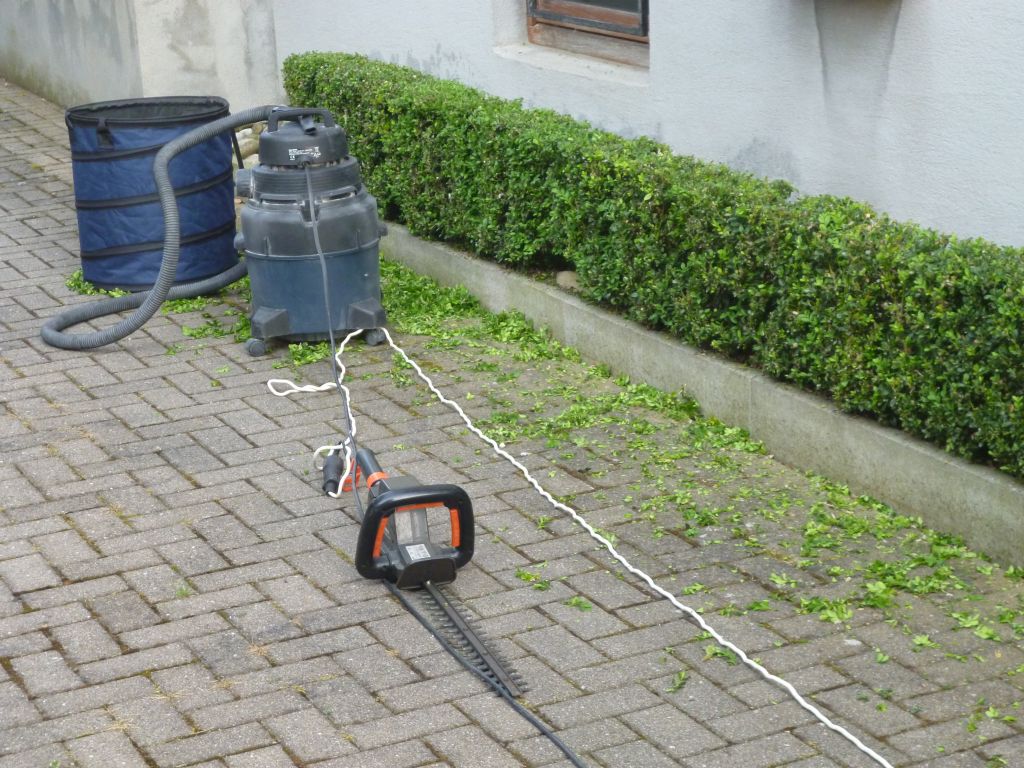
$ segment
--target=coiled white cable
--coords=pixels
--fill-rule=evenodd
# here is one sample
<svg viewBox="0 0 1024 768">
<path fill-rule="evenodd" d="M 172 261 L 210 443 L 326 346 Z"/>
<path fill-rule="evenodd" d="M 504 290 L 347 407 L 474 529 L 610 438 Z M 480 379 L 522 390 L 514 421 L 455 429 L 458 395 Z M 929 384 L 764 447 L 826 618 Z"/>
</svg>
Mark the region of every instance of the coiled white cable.
<svg viewBox="0 0 1024 768">
<path fill-rule="evenodd" d="M 555 508 L 567 514 L 593 538 L 601 544 L 617 562 L 691 619 L 723 647 L 733 652 L 742 663 L 768 681 L 782 688 L 804 709 L 823 725 L 844 738 L 862 753 L 884 768 L 894 768 L 887 760 L 862 742 L 859 738 L 843 727 L 835 723 L 799 693 L 792 684 L 771 672 L 750 657 L 739 647 L 724 637 L 708 623 L 698 611 L 682 603 L 670 592 L 659 585 L 650 575 L 633 565 L 603 536 L 574 509 L 555 499 L 532 475 L 526 467 L 495 441 L 476 427 L 458 403 L 444 396 L 414 360 L 394 342 L 387 328 L 381 328 L 391 348 L 409 364 L 438 400 L 456 412 L 470 431 L 491 447 L 494 452 L 514 466 L 534 489 Z M 313 388 L 298 387 L 287 381 L 294 389 L 279 393 L 271 387 L 273 394 L 285 395 L 301 391 L 321 391 L 335 387 L 332 383 Z M 355 431 L 354 419 L 349 406 L 348 415 L 351 433 Z M 346 454 L 346 477 L 350 467 L 349 458 Z M 339 364 L 344 342 L 338 352 Z M 345 343 L 352 337 L 354 333 L 345 338 Z M 341 445 L 347 446 L 349 439 Z"/>
<path fill-rule="evenodd" d="M 288 379 L 271 379 L 267 381 L 268 390 L 276 396 L 283 397 L 296 393 L 328 391 L 340 387 L 344 395 L 344 402 L 349 432 L 340 444 L 319 446 L 314 453 L 314 466 L 319 471 L 323 467 L 315 461 L 320 457 L 342 451 L 344 455 L 344 465 L 337 492 L 326 492 L 329 497 L 337 499 L 342 497 L 344 484 L 354 467 L 352 446 L 357 433 L 356 422 L 351 407 L 351 392 L 343 382 L 346 372 L 346 368 L 342 360 L 342 355 L 349 341 L 362 333 L 362 328 L 349 333 L 340 344 L 335 354 L 336 369 L 338 373 L 337 382 L 329 382 L 319 385 L 299 385 Z"/>
</svg>

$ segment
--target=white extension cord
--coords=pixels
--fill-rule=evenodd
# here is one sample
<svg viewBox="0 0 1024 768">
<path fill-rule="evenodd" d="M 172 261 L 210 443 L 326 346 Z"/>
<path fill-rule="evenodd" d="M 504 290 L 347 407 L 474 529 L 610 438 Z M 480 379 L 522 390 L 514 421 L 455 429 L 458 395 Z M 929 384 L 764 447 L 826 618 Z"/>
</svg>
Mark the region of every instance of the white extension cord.
<svg viewBox="0 0 1024 768">
<path fill-rule="evenodd" d="M 632 564 L 616 550 L 613 544 L 596 530 L 574 509 L 556 500 L 532 475 L 527 468 L 500 445 L 474 425 L 458 403 L 445 397 L 415 361 L 395 343 L 387 329 L 381 328 L 390 347 L 404 359 L 439 400 L 457 413 L 470 431 L 490 446 L 494 452 L 514 466 L 535 490 L 555 508 L 567 514 L 608 551 L 610 555 L 628 571 L 646 583 L 648 587 L 690 618 L 723 647 L 733 652 L 743 663 L 766 680 L 784 689 L 797 703 L 823 725 L 846 739 L 862 753 L 884 768 L 893 768 L 892 764 L 843 727 L 835 723 L 805 698 L 786 680 L 770 672 L 714 629 L 697 610 L 682 603 L 670 592 L 656 583 L 652 577 Z M 339 347 L 335 356 L 339 372 L 338 384 L 331 382 L 321 385 L 297 385 L 286 379 L 270 379 L 267 388 L 276 396 L 286 396 L 294 393 L 328 391 L 339 385 L 343 390 L 350 435 L 341 444 L 324 446 L 317 449 L 313 456 L 317 457 L 343 450 L 345 461 L 338 493 L 328 494 L 334 498 L 342 496 L 341 488 L 352 469 L 352 443 L 357 430 L 351 407 L 350 390 L 342 383 L 345 372 L 341 357 L 348 342 L 363 331 L 357 330 L 348 334 Z"/>
</svg>

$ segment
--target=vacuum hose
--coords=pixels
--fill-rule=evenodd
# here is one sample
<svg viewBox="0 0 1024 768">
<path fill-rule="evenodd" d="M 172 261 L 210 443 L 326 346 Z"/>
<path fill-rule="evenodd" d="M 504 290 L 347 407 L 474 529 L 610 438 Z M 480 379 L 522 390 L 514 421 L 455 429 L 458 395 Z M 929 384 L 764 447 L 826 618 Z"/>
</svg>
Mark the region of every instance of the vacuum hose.
<svg viewBox="0 0 1024 768">
<path fill-rule="evenodd" d="M 177 201 L 168 173 L 168 165 L 173 157 L 223 132 L 268 119 L 275 106 L 265 104 L 205 124 L 172 140 L 161 148 L 154 159 L 153 172 L 164 218 L 164 240 L 161 266 L 153 287 L 147 291 L 106 299 L 75 307 L 46 321 L 41 330 L 42 340 L 53 347 L 70 350 L 83 350 L 97 348 L 120 340 L 137 330 L 154 315 L 165 300 L 198 296 L 218 290 L 240 279 L 248 272 L 245 263 L 241 262 L 227 270 L 211 277 L 174 286 L 180 251 L 180 225 Z M 68 327 L 107 315 L 120 313 L 136 307 L 135 313 L 108 328 L 83 334 L 71 334 L 62 332 Z"/>
</svg>

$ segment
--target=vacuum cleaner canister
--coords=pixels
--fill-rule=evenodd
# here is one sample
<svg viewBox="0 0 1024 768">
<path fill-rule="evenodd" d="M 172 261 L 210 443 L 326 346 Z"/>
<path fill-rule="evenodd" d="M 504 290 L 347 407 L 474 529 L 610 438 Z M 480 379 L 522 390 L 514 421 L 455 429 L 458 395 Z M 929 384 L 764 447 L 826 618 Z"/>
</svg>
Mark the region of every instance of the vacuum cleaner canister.
<svg viewBox="0 0 1024 768">
<path fill-rule="evenodd" d="M 235 243 L 244 252 L 252 289 L 251 337 L 246 346 L 251 355 L 264 354 L 269 338 L 299 341 L 326 339 L 329 331 L 381 328 L 387 317 L 381 304 L 379 244 L 384 231 L 377 214 L 377 203 L 363 185 L 357 160 L 348 154 L 347 138 L 329 111 L 322 109 L 286 109 L 273 111 L 260 138 L 259 164 L 236 175 L 236 193 L 246 200 L 241 213 L 241 231 Z M 323 291 L 328 290 L 332 327 L 328 330 Z"/>
</svg>

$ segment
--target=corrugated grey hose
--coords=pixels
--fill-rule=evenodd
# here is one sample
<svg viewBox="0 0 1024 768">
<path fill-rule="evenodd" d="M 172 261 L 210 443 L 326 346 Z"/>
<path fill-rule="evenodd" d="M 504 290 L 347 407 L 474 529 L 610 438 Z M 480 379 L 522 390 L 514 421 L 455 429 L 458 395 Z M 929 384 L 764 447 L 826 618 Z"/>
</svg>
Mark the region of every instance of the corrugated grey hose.
<svg viewBox="0 0 1024 768">
<path fill-rule="evenodd" d="M 83 350 L 97 348 L 122 339 L 137 330 L 154 315 L 165 300 L 192 297 L 212 292 L 228 285 L 244 276 L 248 270 L 244 262 L 209 278 L 173 286 L 180 253 L 180 226 L 177 202 L 168 174 L 168 164 L 174 156 L 211 138 L 222 132 L 267 119 L 275 106 L 265 104 L 205 124 L 169 142 L 161 148 L 154 159 L 153 172 L 164 218 L 164 240 L 161 267 L 153 287 L 148 291 L 112 298 L 74 307 L 47 321 L 40 330 L 43 341 L 52 346 L 69 350 Z M 110 314 L 120 313 L 138 307 L 134 313 L 109 328 L 81 334 L 70 334 L 62 332 L 68 327 Z"/>
</svg>

